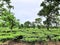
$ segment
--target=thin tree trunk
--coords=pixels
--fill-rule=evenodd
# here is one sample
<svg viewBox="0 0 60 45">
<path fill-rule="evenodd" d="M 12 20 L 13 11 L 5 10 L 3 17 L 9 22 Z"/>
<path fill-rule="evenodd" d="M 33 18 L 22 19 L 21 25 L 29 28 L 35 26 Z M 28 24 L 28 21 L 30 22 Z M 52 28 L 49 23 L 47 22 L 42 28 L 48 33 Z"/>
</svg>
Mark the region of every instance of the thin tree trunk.
<svg viewBox="0 0 60 45">
<path fill-rule="evenodd" d="M 58 24 L 56 22 L 56 28 L 58 28 Z"/>
<path fill-rule="evenodd" d="M 49 30 L 49 17 L 47 15 L 47 30 Z"/>
</svg>

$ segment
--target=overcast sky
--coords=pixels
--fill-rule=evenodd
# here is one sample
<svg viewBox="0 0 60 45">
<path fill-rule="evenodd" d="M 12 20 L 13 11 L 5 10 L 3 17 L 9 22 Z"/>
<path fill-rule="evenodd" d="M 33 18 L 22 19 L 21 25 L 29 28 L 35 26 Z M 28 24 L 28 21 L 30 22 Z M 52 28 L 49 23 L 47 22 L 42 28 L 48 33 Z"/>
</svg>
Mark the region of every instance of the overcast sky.
<svg viewBox="0 0 60 45">
<path fill-rule="evenodd" d="M 22 23 L 29 20 L 29 21 L 33 22 L 31 21 L 34 21 L 35 18 L 39 17 L 37 14 L 41 8 L 40 9 L 40 5 L 43 0 L 12 0 L 12 4 L 14 7 L 14 11 L 13 11 L 15 14 L 15 16 L 18 20 L 19 18 L 21 23 Z"/>
</svg>

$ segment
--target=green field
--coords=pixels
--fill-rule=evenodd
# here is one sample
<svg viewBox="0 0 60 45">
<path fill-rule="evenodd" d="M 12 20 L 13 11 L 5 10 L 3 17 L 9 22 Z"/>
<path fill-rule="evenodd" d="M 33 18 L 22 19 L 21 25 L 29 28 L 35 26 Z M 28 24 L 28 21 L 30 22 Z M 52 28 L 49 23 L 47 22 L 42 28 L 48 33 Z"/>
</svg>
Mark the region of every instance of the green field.
<svg viewBox="0 0 60 45">
<path fill-rule="evenodd" d="M 37 29 L 39 28 L 32 29 L 34 28 L 25 28 L 21 29 L 15 28 L 11 30 L 12 29 L 6 28 L 0 28 L 0 41 L 5 42 L 3 41 L 12 40 L 16 39 L 17 38 L 15 37 L 23 36 L 23 38 L 19 40 L 24 41 L 29 42 L 42 41 L 50 41 L 48 40 L 56 41 L 60 41 L 60 29 L 50 29 L 49 31 L 45 28 Z M 18 40 L 20 39 L 17 39 Z"/>
</svg>

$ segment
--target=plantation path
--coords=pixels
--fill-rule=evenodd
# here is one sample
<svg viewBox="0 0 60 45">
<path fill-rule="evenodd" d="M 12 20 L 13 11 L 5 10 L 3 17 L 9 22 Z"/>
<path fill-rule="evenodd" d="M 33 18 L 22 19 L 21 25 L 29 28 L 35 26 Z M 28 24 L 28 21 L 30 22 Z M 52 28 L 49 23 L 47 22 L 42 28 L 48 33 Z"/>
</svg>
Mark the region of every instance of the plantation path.
<svg viewBox="0 0 60 45">
<path fill-rule="evenodd" d="M 52 42 L 42 43 L 38 43 L 40 42 L 32 43 L 22 42 L 18 42 L 10 41 L 6 41 L 8 42 L 3 42 L 5 43 L 1 44 L 0 45 L 47 45 L 45 44 L 52 45 L 60 45 L 60 42 Z"/>
</svg>

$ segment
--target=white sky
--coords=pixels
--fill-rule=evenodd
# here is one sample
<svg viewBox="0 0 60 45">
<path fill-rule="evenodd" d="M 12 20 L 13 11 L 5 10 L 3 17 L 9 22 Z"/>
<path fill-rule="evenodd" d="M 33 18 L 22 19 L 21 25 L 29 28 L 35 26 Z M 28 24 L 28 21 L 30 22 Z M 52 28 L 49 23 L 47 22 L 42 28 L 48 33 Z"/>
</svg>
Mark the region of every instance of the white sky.
<svg viewBox="0 0 60 45">
<path fill-rule="evenodd" d="M 12 4 L 14 7 L 14 11 L 13 11 L 15 14 L 15 16 L 18 20 L 19 18 L 21 23 L 22 23 L 29 20 L 29 21 L 33 22 L 31 21 L 34 21 L 35 18 L 39 17 L 37 14 L 41 8 L 40 9 L 40 5 L 43 0 L 11 0 Z"/>
</svg>

